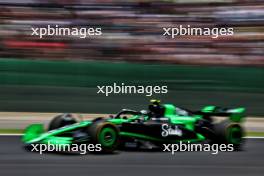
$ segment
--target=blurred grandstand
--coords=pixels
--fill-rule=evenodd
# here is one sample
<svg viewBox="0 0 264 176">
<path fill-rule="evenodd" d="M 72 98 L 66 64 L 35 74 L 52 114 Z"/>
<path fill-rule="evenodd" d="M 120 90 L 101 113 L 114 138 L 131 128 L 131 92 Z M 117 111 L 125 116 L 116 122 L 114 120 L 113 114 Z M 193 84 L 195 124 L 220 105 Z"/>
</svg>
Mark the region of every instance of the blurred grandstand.
<svg viewBox="0 0 264 176">
<path fill-rule="evenodd" d="M 9 0 L 0 0 L 0 58 L 19 58 L 61 60 L 102 60 L 147 62 L 154 61 L 167 63 L 184 64 L 250 65 L 264 66 L 264 0 L 216 0 L 212 1 L 208 0 L 166 0 L 162 1 L 138 0 L 89 0 L 85 1 L 77 0 L 49 0 L 44 2 L 39 0 L 23 0 L 19 1 Z M 216 39 L 204 36 L 182 36 L 175 39 L 165 38 L 162 34 L 162 27 L 176 26 L 181 24 L 184 25 L 190 24 L 194 27 L 233 27 L 235 32 L 235 36 L 223 36 Z M 41 27 L 58 24 L 64 27 L 102 27 L 103 35 L 99 37 L 91 37 L 84 39 L 69 36 L 57 36 L 47 37 L 40 39 L 35 36 L 31 36 L 31 27 Z"/>
</svg>

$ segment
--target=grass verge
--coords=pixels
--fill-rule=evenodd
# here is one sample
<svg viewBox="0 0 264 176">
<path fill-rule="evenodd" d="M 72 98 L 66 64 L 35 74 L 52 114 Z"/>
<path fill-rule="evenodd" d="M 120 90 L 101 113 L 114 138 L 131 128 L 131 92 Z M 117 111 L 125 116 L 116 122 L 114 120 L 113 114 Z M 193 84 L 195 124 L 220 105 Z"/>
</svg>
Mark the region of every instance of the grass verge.
<svg viewBox="0 0 264 176">
<path fill-rule="evenodd" d="M 24 130 L 20 129 L 0 129 L 0 134 L 22 134 Z"/>
<path fill-rule="evenodd" d="M 253 136 L 260 137 L 264 137 L 264 132 L 248 132 L 247 131 L 246 136 Z"/>
</svg>

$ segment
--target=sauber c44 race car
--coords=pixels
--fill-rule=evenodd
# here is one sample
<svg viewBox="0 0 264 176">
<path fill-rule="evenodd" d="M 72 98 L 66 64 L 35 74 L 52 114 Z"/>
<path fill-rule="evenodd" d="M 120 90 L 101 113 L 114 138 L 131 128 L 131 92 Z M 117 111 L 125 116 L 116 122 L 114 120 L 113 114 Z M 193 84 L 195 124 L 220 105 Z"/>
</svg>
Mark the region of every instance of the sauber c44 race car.
<svg viewBox="0 0 264 176">
<path fill-rule="evenodd" d="M 107 118 L 96 118 L 92 120 L 77 121 L 72 114 L 62 114 L 53 118 L 48 127 L 47 131 L 44 130 L 44 125 L 38 124 L 34 124 L 27 127 L 22 139 L 26 146 L 33 144 L 84 144 L 101 144 L 101 152 L 112 152 L 120 148 L 133 147 L 137 148 L 141 147 L 150 146 L 160 147 L 164 144 L 184 142 L 203 142 L 233 144 L 234 148 L 239 150 L 243 143 L 243 139 L 244 131 L 241 124 L 245 116 L 245 108 L 238 108 L 230 109 L 213 106 L 207 106 L 199 111 L 192 111 L 177 107 L 172 104 L 161 104 L 159 100 L 152 100 L 148 110 L 137 111 L 124 109 L 115 115 Z M 226 116 L 225 120 L 220 121 L 216 120 L 215 116 Z"/>
</svg>

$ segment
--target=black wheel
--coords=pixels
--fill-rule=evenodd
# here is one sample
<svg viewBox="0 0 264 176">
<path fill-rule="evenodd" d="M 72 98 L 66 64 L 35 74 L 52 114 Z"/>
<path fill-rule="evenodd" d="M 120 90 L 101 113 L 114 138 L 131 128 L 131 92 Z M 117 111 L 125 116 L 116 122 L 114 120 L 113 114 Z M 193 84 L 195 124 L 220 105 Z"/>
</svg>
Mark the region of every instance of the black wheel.
<svg viewBox="0 0 264 176">
<path fill-rule="evenodd" d="M 97 144 L 101 144 L 101 152 L 104 153 L 112 153 L 118 147 L 119 141 L 119 130 L 114 124 L 107 122 L 101 121 L 99 121 L 92 124 L 92 125 L 88 127 L 88 133 L 91 137 L 92 143 Z"/>
<path fill-rule="evenodd" d="M 226 121 L 223 121 L 214 125 L 215 138 L 213 140 L 214 144 L 215 143 L 221 144 L 219 143 L 228 144 L 233 144 L 235 150 L 241 150 L 244 142 L 243 135 L 244 137 L 244 131 L 240 124 L 231 122 L 228 120 L 224 120 Z"/>
<path fill-rule="evenodd" d="M 77 121 L 73 116 L 72 114 L 61 114 L 59 115 L 54 117 L 51 121 L 48 128 L 49 131 L 52 130 L 68 125 L 70 125 L 76 123 Z"/>
</svg>

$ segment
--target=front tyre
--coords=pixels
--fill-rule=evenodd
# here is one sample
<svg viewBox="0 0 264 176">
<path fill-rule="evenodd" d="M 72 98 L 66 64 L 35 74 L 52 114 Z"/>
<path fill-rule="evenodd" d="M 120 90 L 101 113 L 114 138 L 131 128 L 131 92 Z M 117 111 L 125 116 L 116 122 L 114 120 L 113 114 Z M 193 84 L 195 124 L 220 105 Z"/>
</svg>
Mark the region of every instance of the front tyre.
<svg viewBox="0 0 264 176">
<path fill-rule="evenodd" d="M 119 130 L 114 124 L 107 122 L 101 121 L 93 123 L 89 128 L 88 126 L 88 133 L 91 137 L 92 143 L 101 145 L 101 152 L 104 153 L 111 153 L 115 150 L 117 149 L 119 141 Z"/>
</svg>

